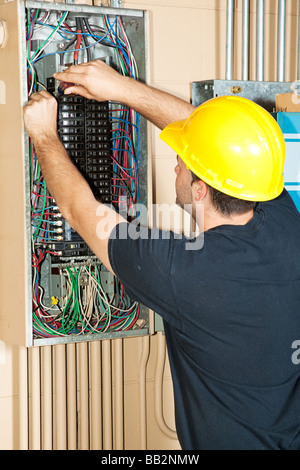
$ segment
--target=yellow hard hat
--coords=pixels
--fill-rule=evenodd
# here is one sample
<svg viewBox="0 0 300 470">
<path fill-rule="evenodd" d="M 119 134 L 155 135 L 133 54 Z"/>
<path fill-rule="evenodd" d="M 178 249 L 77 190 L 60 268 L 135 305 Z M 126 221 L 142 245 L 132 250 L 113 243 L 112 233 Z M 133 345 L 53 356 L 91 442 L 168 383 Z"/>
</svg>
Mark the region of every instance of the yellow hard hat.
<svg viewBox="0 0 300 470">
<path fill-rule="evenodd" d="M 230 96 L 225 96 L 212 99 L 199 106 L 188 119 L 172 123 L 162 130 L 160 136 L 180 157 L 191 171 L 201 179 L 214 188 L 226 194 L 241 199 L 253 201 L 265 201 L 273 199 L 280 195 L 284 187 L 283 172 L 285 156 L 285 142 L 281 129 L 275 120 L 264 108 L 245 98 Z"/>
</svg>

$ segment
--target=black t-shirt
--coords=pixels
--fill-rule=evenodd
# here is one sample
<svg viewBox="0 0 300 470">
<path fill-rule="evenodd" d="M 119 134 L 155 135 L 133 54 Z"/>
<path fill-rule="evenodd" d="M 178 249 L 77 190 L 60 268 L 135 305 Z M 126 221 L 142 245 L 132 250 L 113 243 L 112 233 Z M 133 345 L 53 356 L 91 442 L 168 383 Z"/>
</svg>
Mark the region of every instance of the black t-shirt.
<svg viewBox="0 0 300 470">
<path fill-rule="evenodd" d="M 172 234 L 144 229 L 138 234 L 126 223 L 119 224 L 112 233 L 109 244 L 109 255 L 112 268 L 131 297 L 157 312 L 163 319 L 174 388 L 176 427 L 181 447 L 186 450 L 219 449 L 300 449 L 300 369 L 294 347 L 300 339 L 300 215 L 286 190 L 276 200 L 258 204 L 253 219 L 245 226 L 224 225 L 205 232 L 202 250 L 186 250 L 188 239 L 178 239 Z M 131 236 L 125 236 L 129 230 Z"/>
</svg>

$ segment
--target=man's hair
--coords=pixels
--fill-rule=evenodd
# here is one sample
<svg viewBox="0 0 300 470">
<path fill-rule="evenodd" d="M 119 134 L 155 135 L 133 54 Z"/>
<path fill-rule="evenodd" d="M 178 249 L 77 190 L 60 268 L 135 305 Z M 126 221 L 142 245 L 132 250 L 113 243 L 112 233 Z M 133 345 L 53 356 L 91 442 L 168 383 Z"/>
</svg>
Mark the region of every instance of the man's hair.
<svg viewBox="0 0 300 470">
<path fill-rule="evenodd" d="M 212 204 L 216 210 L 220 213 L 225 216 L 237 215 L 241 215 L 255 209 L 257 202 L 244 200 L 233 197 L 219 191 L 207 184 Z M 196 181 L 201 180 L 198 176 L 192 172 L 192 183 Z"/>
</svg>

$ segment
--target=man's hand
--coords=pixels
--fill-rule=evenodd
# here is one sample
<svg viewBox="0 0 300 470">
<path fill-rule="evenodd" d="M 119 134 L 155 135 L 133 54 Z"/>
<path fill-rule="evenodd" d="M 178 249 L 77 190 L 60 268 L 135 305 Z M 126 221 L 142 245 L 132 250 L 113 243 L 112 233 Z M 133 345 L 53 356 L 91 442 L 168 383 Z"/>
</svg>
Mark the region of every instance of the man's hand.
<svg viewBox="0 0 300 470">
<path fill-rule="evenodd" d="M 126 84 L 127 78 L 121 75 L 102 61 L 100 60 L 89 62 L 71 66 L 63 72 L 53 74 L 54 78 L 65 82 L 74 83 L 74 85 L 65 90 L 65 94 L 77 94 L 87 98 L 99 101 L 104 101 L 108 100 L 113 101 L 122 101 L 125 96 L 126 96 L 127 88 Z"/>
<path fill-rule="evenodd" d="M 45 139 L 46 138 L 57 137 L 57 101 L 53 96 L 46 91 L 41 91 L 30 96 L 28 103 L 23 107 L 23 114 L 24 124 L 27 132 L 34 142 Z"/>
<path fill-rule="evenodd" d="M 76 84 L 65 90 L 65 94 L 77 94 L 87 98 L 99 101 L 116 101 L 133 109 L 144 117 L 160 129 L 162 129 L 172 122 L 182 119 L 186 119 L 196 109 L 193 105 L 168 93 L 158 90 L 130 77 L 123 76 L 102 61 L 98 60 L 71 66 L 64 72 L 52 75 L 58 80 Z"/>
</svg>

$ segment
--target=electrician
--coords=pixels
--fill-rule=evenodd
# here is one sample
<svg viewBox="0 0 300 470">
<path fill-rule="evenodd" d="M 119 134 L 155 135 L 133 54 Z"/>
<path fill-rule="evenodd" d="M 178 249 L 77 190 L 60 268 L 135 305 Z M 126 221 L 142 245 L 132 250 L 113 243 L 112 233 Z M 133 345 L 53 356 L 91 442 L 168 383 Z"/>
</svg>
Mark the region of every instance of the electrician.
<svg viewBox="0 0 300 470">
<path fill-rule="evenodd" d="M 34 144 L 44 178 L 63 215 L 70 224 L 86 241 L 105 266 L 122 281 L 128 294 L 160 314 L 163 319 L 174 388 L 176 427 L 180 444 L 184 450 L 300 449 L 300 361 L 293 361 L 293 347 L 300 338 L 300 216 L 284 186 L 282 175 L 285 155 L 283 135 L 274 119 L 263 109 L 249 100 L 235 97 L 215 98 L 197 108 L 171 95 L 119 74 L 99 60 L 70 67 L 54 76 L 59 80 L 76 83 L 66 91 L 92 99 L 118 101 L 133 108 L 162 130 L 161 138 L 177 152 L 176 179 L 177 202 L 182 206 L 190 205 L 193 216 L 204 210 L 204 246 L 197 250 L 186 250 L 186 239 L 178 239 L 171 233 L 169 237 L 152 238 L 148 228 L 141 229 L 147 236 L 133 237 L 119 237 L 120 232 L 129 232 L 130 224 L 112 210 L 96 201 L 88 185 L 72 163 L 62 145 L 57 134 L 57 101 L 45 91 L 33 95 L 24 109 L 25 127 Z M 99 233 L 99 221 L 107 228 Z"/>
</svg>

